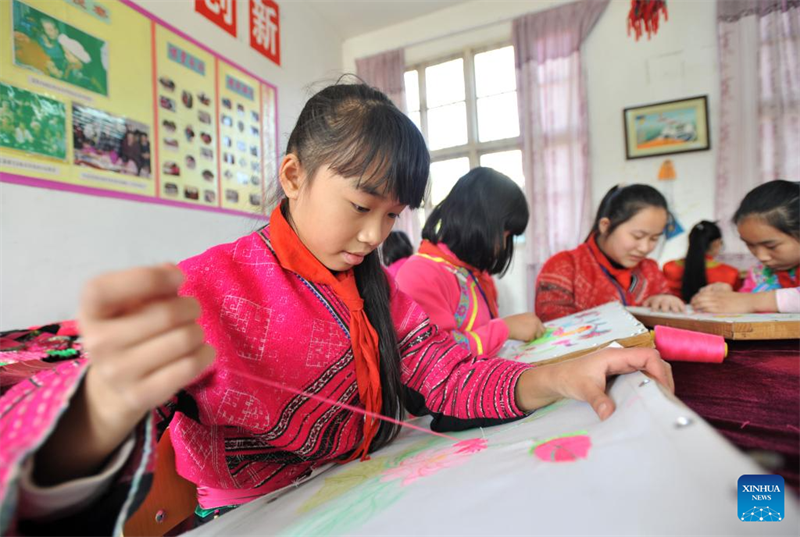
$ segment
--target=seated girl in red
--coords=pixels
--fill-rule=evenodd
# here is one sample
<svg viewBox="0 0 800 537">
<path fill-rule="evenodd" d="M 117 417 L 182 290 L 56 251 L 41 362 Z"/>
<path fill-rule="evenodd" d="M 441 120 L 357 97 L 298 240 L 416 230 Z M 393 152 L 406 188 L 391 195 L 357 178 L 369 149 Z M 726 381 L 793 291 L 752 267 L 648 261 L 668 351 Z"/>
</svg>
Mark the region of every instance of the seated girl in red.
<svg viewBox="0 0 800 537">
<path fill-rule="evenodd" d="M 671 293 L 689 303 L 697 292 L 708 284 L 717 283 L 726 283 L 733 289 L 738 289 L 742 284 L 738 269 L 734 267 L 715 260 L 723 245 L 721 230 L 714 222 L 704 220 L 694 226 L 689 235 L 689 247 L 685 258 L 671 261 L 664 265 L 663 271 L 668 281 Z"/>
<path fill-rule="evenodd" d="M 561 252 L 550 258 L 544 265 L 537 280 L 535 310 L 540 319 L 547 321 L 584 310 L 616 300 L 627 306 L 644 306 L 663 311 L 685 311 L 684 302 L 670 294 L 666 279 L 655 261 L 645 257 L 653 251 L 668 224 L 669 214 L 666 200 L 655 188 L 640 183 L 623 187 L 615 186 L 605 196 L 601 202 L 591 233 L 584 243 L 573 250 Z"/>
<path fill-rule="evenodd" d="M 536 316 L 530 312 L 499 318 L 497 294 L 492 274 L 505 274 L 513 258 L 513 236 L 522 235 L 527 225 L 529 214 L 524 194 L 517 184 L 505 175 L 490 168 L 478 167 L 461 177 L 448 195 L 432 212 L 423 229 L 423 242 L 418 253 L 410 258 L 397 274 L 398 286 L 419 304 L 440 330 L 450 333 L 456 342 L 476 355 L 494 355 L 509 338 L 528 341 L 543 334 L 545 328 Z"/>
</svg>

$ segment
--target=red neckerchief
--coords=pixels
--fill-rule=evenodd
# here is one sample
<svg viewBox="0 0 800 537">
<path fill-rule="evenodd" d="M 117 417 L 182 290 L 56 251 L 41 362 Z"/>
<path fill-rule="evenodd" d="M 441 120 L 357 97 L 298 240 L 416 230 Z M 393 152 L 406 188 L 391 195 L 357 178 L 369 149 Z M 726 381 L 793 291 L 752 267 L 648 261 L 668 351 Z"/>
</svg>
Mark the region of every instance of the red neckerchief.
<svg viewBox="0 0 800 537">
<path fill-rule="evenodd" d="M 318 260 L 312 254 L 302 242 L 285 218 L 279 205 L 272 213 L 270 219 L 270 240 L 281 267 L 296 273 L 311 282 L 330 286 L 334 292 L 347 306 L 350 311 L 350 332 L 359 396 L 367 411 L 380 415 L 382 407 L 382 392 L 380 379 L 379 350 L 379 339 L 364 310 L 363 301 L 358 290 L 352 269 L 335 275 Z M 370 445 L 379 428 L 379 421 L 373 417 L 365 416 L 363 428 L 363 442 L 351 455 L 346 462 L 361 456 L 361 460 L 367 460 Z"/>
<path fill-rule="evenodd" d="M 792 270 L 773 271 L 777 278 L 782 288 L 789 288 L 796 287 L 800 286 L 800 278 L 797 269 L 790 269 Z"/>
<path fill-rule="evenodd" d="M 423 240 L 418 252 L 433 257 L 440 257 L 444 259 L 449 263 L 455 266 L 466 269 L 471 273 L 478 283 L 486 297 L 487 305 L 493 317 L 498 318 L 497 291 L 491 277 L 487 272 L 478 270 L 470 265 L 463 262 L 454 256 L 445 252 L 435 244 L 427 240 Z"/>
<path fill-rule="evenodd" d="M 600 265 L 605 269 L 607 273 L 617 281 L 627 295 L 630 287 L 632 276 L 632 270 L 624 268 L 616 268 L 602 251 L 599 247 L 596 241 L 596 234 L 592 234 L 587 242 L 588 247 Z"/>
</svg>

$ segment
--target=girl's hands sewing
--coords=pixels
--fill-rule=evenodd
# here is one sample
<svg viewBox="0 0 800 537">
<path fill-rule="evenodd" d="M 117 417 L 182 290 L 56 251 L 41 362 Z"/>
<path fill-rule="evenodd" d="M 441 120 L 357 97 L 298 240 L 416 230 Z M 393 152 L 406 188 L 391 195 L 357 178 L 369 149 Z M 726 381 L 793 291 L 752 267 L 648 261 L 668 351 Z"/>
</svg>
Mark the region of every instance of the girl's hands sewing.
<svg viewBox="0 0 800 537">
<path fill-rule="evenodd" d="M 657 350 L 645 348 L 632 348 L 628 349 L 608 348 L 572 360 L 534 368 L 523 373 L 516 386 L 516 399 L 518 407 L 525 411 L 534 410 L 565 397 L 588 402 L 603 421 L 614 412 L 615 406 L 611 398 L 605 393 L 608 376 L 628 373 L 641 370 L 674 393 L 674 384 L 670 364 L 662 360 Z"/>
<path fill-rule="evenodd" d="M 166 401 L 214 361 L 214 349 L 204 343 L 204 333 L 196 322 L 201 309 L 194 298 L 177 296 L 184 276 L 176 266 L 139 268 L 103 275 L 89 282 L 83 291 L 78 318 L 84 348 L 91 363 L 81 388 L 53 434 L 37 455 L 36 478 L 43 485 L 92 474 L 129 435 L 136 425 L 150 410 Z"/>
</svg>

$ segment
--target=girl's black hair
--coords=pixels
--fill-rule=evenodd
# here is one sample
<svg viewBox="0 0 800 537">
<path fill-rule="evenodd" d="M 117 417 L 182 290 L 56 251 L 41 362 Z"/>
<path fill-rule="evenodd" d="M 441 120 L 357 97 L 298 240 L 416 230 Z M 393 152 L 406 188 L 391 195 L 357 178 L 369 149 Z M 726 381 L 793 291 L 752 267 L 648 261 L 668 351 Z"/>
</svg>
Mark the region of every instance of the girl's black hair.
<svg viewBox="0 0 800 537">
<path fill-rule="evenodd" d="M 427 220 L 421 236 L 435 244 L 442 242 L 462 261 L 482 271 L 487 271 L 491 274 L 504 274 L 510 266 L 513 256 L 513 236 L 524 234 L 529 218 L 529 212 L 523 191 L 515 182 L 505 175 L 491 168 L 479 167 L 472 170 L 458 180 L 446 198 L 437 205 Z M 509 237 L 503 236 L 506 231 L 510 233 Z"/>
<path fill-rule="evenodd" d="M 645 208 L 650 207 L 662 208 L 667 212 L 668 218 L 672 219 L 667 202 L 663 195 L 653 187 L 645 184 L 634 184 L 626 186 L 614 186 L 606 193 L 599 206 L 593 226 L 586 241 L 594 234 L 600 234 L 599 225 L 601 218 L 608 218 L 611 222 L 605 234 L 610 235 L 618 226 L 628 221 Z"/>
<path fill-rule="evenodd" d="M 687 304 L 699 290 L 707 284 L 705 257 L 713 241 L 722 238 L 721 229 L 713 222 L 704 220 L 698 223 L 691 229 L 688 240 L 689 244 L 684 264 L 684 272 L 681 290 L 683 299 Z"/>
<path fill-rule="evenodd" d="M 407 234 L 402 231 L 392 231 L 387 237 L 381 247 L 381 253 L 384 266 L 389 266 L 398 261 L 413 255 L 414 252 L 412 244 Z"/>
<path fill-rule="evenodd" d="M 298 157 L 310 185 L 320 167 L 326 166 L 344 178 L 358 178 L 357 187 L 378 195 L 387 196 L 413 208 L 419 207 L 425 194 L 429 175 L 430 157 L 422 134 L 409 118 L 397 108 L 385 94 L 363 83 L 336 83 L 318 92 L 306 103 L 288 140 L 287 151 Z M 372 251 L 353 270 L 367 317 L 379 336 L 380 378 L 382 389 L 382 415 L 402 420 L 406 402 L 405 389 L 401 382 L 399 348 L 390 309 L 390 288 L 379 259 L 379 251 Z M 399 426 L 381 420 L 378 432 L 371 444 L 370 451 L 375 451 L 389 442 L 399 433 Z"/>
<path fill-rule="evenodd" d="M 733 217 L 733 223 L 737 225 L 748 216 L 756 216 L 764 221 L 769 225 L 790 236 L 800 241 L 800 183 L 778 179 L 768 182 L 753 189 L 745 197 Z"/>
</svg>

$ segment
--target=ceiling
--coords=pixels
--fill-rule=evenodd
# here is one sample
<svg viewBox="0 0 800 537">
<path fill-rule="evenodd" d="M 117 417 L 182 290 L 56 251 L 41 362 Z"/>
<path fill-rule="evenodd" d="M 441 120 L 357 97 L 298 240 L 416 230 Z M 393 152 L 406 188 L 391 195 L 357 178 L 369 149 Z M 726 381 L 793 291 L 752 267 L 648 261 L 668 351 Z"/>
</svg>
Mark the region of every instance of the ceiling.
<svg viewBox="0 0 800 537">
<path fill-rule="evenodd" d="M 393 0 L 369 0 L 353 1 L 331 0 L 304 0 L 307 5 L 318 13 L 324 20 L 328 21 L 343 40 L 432 13 L 433 12 L 465 2 L 467 0 L 407 0 L 403 1 Z"/>
</svg>

